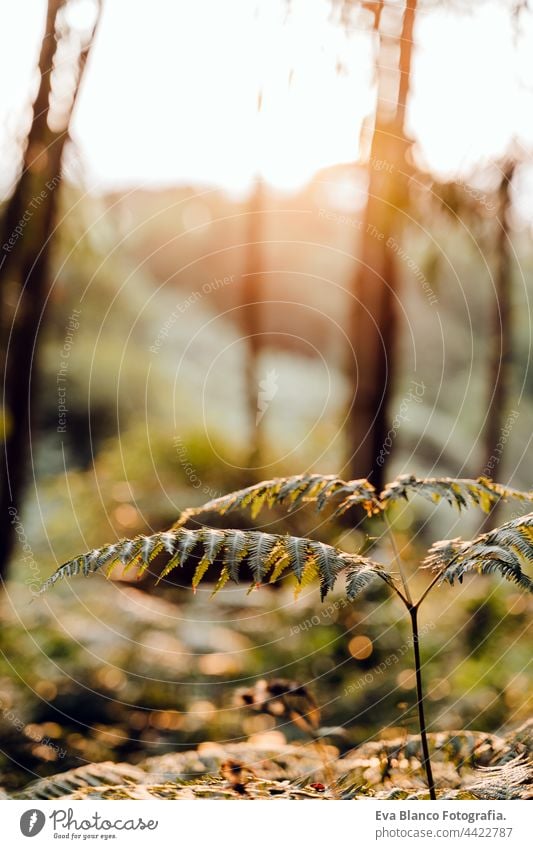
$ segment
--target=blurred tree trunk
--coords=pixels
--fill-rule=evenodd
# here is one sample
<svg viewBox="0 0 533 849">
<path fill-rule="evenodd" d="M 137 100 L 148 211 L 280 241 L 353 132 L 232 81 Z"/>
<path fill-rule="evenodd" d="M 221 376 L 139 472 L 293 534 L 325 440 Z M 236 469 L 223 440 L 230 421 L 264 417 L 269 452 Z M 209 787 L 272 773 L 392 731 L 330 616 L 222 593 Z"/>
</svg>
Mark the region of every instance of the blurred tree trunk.
<svg viewBox="0 0 533 849">
<path fill-rule="evenodd" d="M 357 266 L 354 280 L 350 333 L 352 347 L 350 365 L 350 377 L 354 392 L 347 425 L 347 440 L 350 453 L 349 469 L 351 478 L 369 477 L 378 490 L 383 487 L 385 464 L 377 463 L 389 428 L 388 408 L 393 381 L 397 331 L 397 304 L 399 277 L 396 256 L 388 241 L 392 237 L 397 240 L 402 227 L 403 211 L 408 204 L 407 167 L 405 156 L 408 146 L 405 125 L 405 115 L 410 85 L 414 28 L 417 0 L 406 0 L 398 36 L 383 34 L 384 3 L 373 4 L 375 17 L 374 31 L 378 45 L 376 63 L 378 93 L 375 122 L 371 140 L 368 173 L 368 193 Z M 394 50 L 399 48 L 399 60 L 393 68 Z"/>
<path fill-rule="evenodd" d="M 483 438 L 483 453 L 484 461 L 481 474 L 496 478 L 496 471 L 501 459 L 503 448 L 502 437 L 506 422 L 509 416 L 509 388 L 512 357 L 512 332 L 511 311 L 512 289 L 512 257 L 509 215 L 512 201 L 511 194 L 515 163 L 511 162 L 504 168 L 499 188 L 499 210 L 495 240 L 496 260 L 494 279 L 495 292 L 492 308 L 492 328 L 488 370 L 487 415 Z M 498 509 L 496 504 L 484 523 L 484 529 L 488 530 L 494 523 Z"/>
<path fill-rule="evenodd" d="M 261 273 L 263 261 L 261 246 L 264 199 L 264 192 L 262 180 L 258 175 L 254 182 L 249 201 L 245 270 L 242 280 L 242 326 L 246 349 L 245 378 L 245 398 L 250 442 L 247 463 L 249 467 L 259 466 L 262 451 L 262 428 L 260 414 L 258 408 L 259 360 L 261 349 Z M 250 467 L 250 477 L 255 480 L 252 470 Z"/>
<path fill-rule="evenodd" d="M 32 401 L 35 395 L 35 365 L 38 333 L 43 323 L 46 304 L 50 290 L 49 263 L 61 182 L 61 163 L 71 118 L 100 13 L 100 3 L 95 3 L 95 25 L 83 40 L 69 28 L 63 14 L 69 0 L 49 0 L 38 66 L 39 85 L 20 175 L 12 195 L 6 206 L 1 231 L 3 261 L 0 267 L 0 290 L 3 373 L 4 444 L 0 485 L 0 577 L 4 578 L 14 543 L 14 518 L 19 511 L 27 466 L 32 457 L 31 426 Z M 67 44 L 70 38 L 78 49 L 75 64 L 65 68 L 63 64 L 52 74 L 59 47 Z M 54 129 L 50 127 L 51 95 L 57 95 Z"/>
<path fill-rule="evenodd" d="M 259 361 L 262 347 L 261 340 L 261 313 L 263 252 L 261 245 L 263 230 L 265 199 L 265 192 L 262 177 L 257 173 L 250 195 L 247 222 L 245 269 L 242 281 L 242 326 L 246 349 L 245 376 L 245 403 L 248 423 L 249 445 L 246 460 L 249 483 L 257 481 L 254 468 L 260 465 L 263 452 L 262 439 L 263 435 L 262 416 L 259 406 Z M 257 120 L 261 117 L 263 101 L 263 92 L 261 88 L 257 95 Z M 261 128 L 258 122 L 258 133 Z"/>
</svg>

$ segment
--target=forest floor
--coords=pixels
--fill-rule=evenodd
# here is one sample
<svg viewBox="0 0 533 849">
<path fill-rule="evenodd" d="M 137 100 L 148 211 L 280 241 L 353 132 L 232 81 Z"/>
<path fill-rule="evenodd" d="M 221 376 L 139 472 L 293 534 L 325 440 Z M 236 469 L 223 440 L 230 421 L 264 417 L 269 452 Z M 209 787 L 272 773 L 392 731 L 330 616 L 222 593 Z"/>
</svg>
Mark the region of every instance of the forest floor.
<svg viewBox="0 0 533 849">
<path fill-rule="evenodd" d="M 414 735 L 395 740 L 366 743 L 341 758 L 336 748 L 323 741 L 300 745 L 277 742 L 265 735 L 264 744 L 245 742 L 232 744 L 202 743 L 193 750 L 147 758 L 136 765 L 110 762 L 91 764 L 32 782 L 13 796 L 18 799 L 231 799 L 240 800 L 267 799 L 427 799 L 419 736 Z M 438 799 L 533 799 L 533 719 L 505 738 L 490 734 L 462 731 L 429 735 Z"/>
<path fill-rule="evenodd" d="M 114 586 L 97 580 L 66 583 L 44 599 L 30 604 L 25 586 L 11 584 L 0 605 L 0 795 L 9 798 L 296 798 L 428 798 L 417 727 L 417 713 L 406 622 L 384 596 L 370 593 L 355 606 L 317 608 L 314 588 L 294 602 L 291 587 L 249 594 L 239 588 L 210 601 L 210 592 L 183 593 L 176 602 L 146 593 L 133 586 Z M 449 798 L 533 798 L 533 731 L 529 677 L 530 649 L 523 637 L 530 620 L 527 607 L 512 587 L 489 593 L 490 585 L 482 580 L 465 588 L 449 607 L 429 604 L 423 642 L 428 713 L 432 729 L 478 729 L 434 732 L 429 737 L 438 796 Z M 242 685 L 253 687 L 272 674 L 309 686 L 320 709 L 319 743 L 295 722 L 292 713 L 275 716 L 244 708 L 237 698 Z M 353 637 L 371 647 L 371 654 L 361 660 L 349 653 Z M 393 659 L 388 674 L 380 674 L 388 659 Z"/>
</svg>

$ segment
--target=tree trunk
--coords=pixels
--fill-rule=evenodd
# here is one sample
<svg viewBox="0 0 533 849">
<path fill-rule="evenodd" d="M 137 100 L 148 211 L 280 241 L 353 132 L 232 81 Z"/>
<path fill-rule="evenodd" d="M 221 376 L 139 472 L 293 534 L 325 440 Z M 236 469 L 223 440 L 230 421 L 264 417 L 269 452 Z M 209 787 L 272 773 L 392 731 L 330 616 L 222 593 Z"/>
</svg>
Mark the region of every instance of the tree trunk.
<svg viewBox="0 0 533 849">
<path fill-rule="evenodd" d="M 405 127 L 405 113 L 410 81 L 416 0 L 406 0 L 400 36 L 400 55 L 396 77 L 397 92 L 394 116 L 390 117 L 390 94 L 386 91 L 388 63 L 384 56 L 384 37 L 379 33 L 380 16 L 376 16 L 376 31 L 379 45 L 377 63 L 378 85 L 378 100 L 370 153 L 367 202 L 363 224 L 358 264 L 353 285 L 350 335 L 352 344 L 350 376 L 354 390 L 348 421 L 349 468 L 351 478 L 368 477 L 378 490 L 383 487 L 385 464 L 377 462 L 388 431 L 388 410 L 393 381 L 397 331 L 397 305 L 399 278 L 396 256 L 389 243 L 391 236 L 397 239 L 402 225 L 402 214 L 407 202 L 407 190 L 405 153 L 408 145 Z M 375 167 L 381 162 L 386 167 Z"/>
<path fill-rule="evenodd" d="M 264 204 L 264 190 L 261 178 L 257 176 L 250 196 L 248 220 L 245 271 L 242 280 L 242 327 L 246 350 L 245 377 L 245 401 L 247 413 L 249 440 L 249 451 L 246 461 L 249 468 L 251 481 L 255 480 L 252 469 L 260 464 L 262 453 L 262 418 L 261 411 L 258 407 L 259 373 L 259 359 L 261 351 L 261 273 L 263 262 L 261 245 Z"/>
<path fill-rule="evenodd" d="M 31 429 L 32 401 L 35 395 L 35 361 L 38 335 L 42 325 L 49 289 L 49 262 L 61 180 L 61 162 L 69 125 L 94 34 L 94 29 L 78 55 L 71 97 L 61 129 L 52 131 L 49 126 L 50 102 L 53 63 L 57 48 L 56 26 L 65 0 L 48 0 L 46 24 L 39 61 L 40 86 L 33 108 L 34 116 L 28 137 L 21 174 L 5 212 L 2 227 L 3 263 L 0 267 L 0 288 L 2 308 L 3 370 L 3 407 L 6 420 L 0 489 L 0 577 L 5 578 L 15 539 L 14 522 L 20 509 L 27 464 L 32 455 Z M 16 303 L 11 314 L 7 314 L 7 291 Z M 98 21 L 100 8 L 97 3 L 95 25 Z M 60 38 L 66 38 L 71 34 L 64 31 Z"/>
<path fill-rule="evenodd" d="M 496 265 L 494 279 L 495 291 L 492 309 L 492 323 L 491 346 L 489 354 L 487 415 L 483 438 L 484 446 L 484 462 L 481 474 L 493 478 L 498 476 L 500 462 L 502 458 L 504 443 L 502 439 L 506 422 L 511 412 L 508 408 L 510 373 L 512 358 L 512 336 L 511 313 L 512 279 L 512 254 L 510 237 L 509 213 L 511 205 L 511 190 L 515 167 L 515 163 L 510 163 L 504 170 L 499 189 L 499 213 L 496 240 Z M 494 524 L 499 505 L 495 505 L 484 524 L 484 531 Z"/>
</svg>

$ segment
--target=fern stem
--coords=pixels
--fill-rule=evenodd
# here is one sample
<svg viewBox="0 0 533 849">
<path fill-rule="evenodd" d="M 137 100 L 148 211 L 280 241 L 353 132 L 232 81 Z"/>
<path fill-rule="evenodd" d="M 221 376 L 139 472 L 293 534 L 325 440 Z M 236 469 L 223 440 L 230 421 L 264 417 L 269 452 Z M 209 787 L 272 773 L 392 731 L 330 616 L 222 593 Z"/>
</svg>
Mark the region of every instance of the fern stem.
<svg viewBox="0 0 533 849">
<path fill-rule="evenodd" d="M 386 513 L 384 513 L 384 521 L 393 552 L 394 559 L 393 563 L 397 564 L 403 588 L 405 593 L 405 598 L 410 606 L 412 603 L 412 599 L 405 570 L 403 566 L 392 527 L 392 526 Z"/>
<path fill-rule="evenodd" d="M 423 763 L 426 774 L 430 798 L 432 800 L 436 800 L 436 794 L 431 765 L 427 736 L 424 709 L 424 698 L 422 680 L 420 651 L 418 625 L 418 605 L 409 607 L 412 628 L 417 694 L 417 703 L 423 759 Z"/>
</svg>

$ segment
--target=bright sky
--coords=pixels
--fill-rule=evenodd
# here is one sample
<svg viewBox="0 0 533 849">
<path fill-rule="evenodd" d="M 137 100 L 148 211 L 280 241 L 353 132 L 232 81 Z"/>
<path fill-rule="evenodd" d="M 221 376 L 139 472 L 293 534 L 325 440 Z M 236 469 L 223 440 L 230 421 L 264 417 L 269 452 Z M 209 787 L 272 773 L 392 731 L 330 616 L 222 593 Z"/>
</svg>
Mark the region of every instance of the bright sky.
<svg viewBox="0 0 533 849">
<path fill-rule="evenodd" d="M 372 109 L 370 43 L 364 30 L 347 32 L 329 21 L 330 0 L 292 0 L 290 15 L 285 0 L 144 0 L 104 0 L 104 14 L 72 129 L 89 175 L 88 186 L 105 189 L 136 184 L 168 185 L 182 182 L 218 185 L 236 191 L 246 186 L 257 169 L 276 186 L 289 189 L 302 184 L 320 167 L 356 159 L 361 121 Z M 516 44 L 505 0 L 465 0 L 463 13 L 421 7 L 416 32 L 417 47 L 410 119 L 422 162 L 445 175 L 462 169 L 466 175 L 478 162 L 501 156 L 515 138 L 521 146 L 533 147 L 533 15 L 528 15 Z M 4 163 L 13 136 L 24 128 L 27 102 L 43 23 L 45 0 L 0 0 L 2 47 L 0 54 L 0 154 Z M 5 192 L 13 175 L 9 168 L 0 173 L 0 188 Z M 258 88 L 264 91 L 264 108 L 259 118 L 256 108 Z M 89 0 L 78 0 L 81 17 L 91 5 Z M 347 71 L 340 76 L 335 72 L 338 59 Z"/>
</svg>

